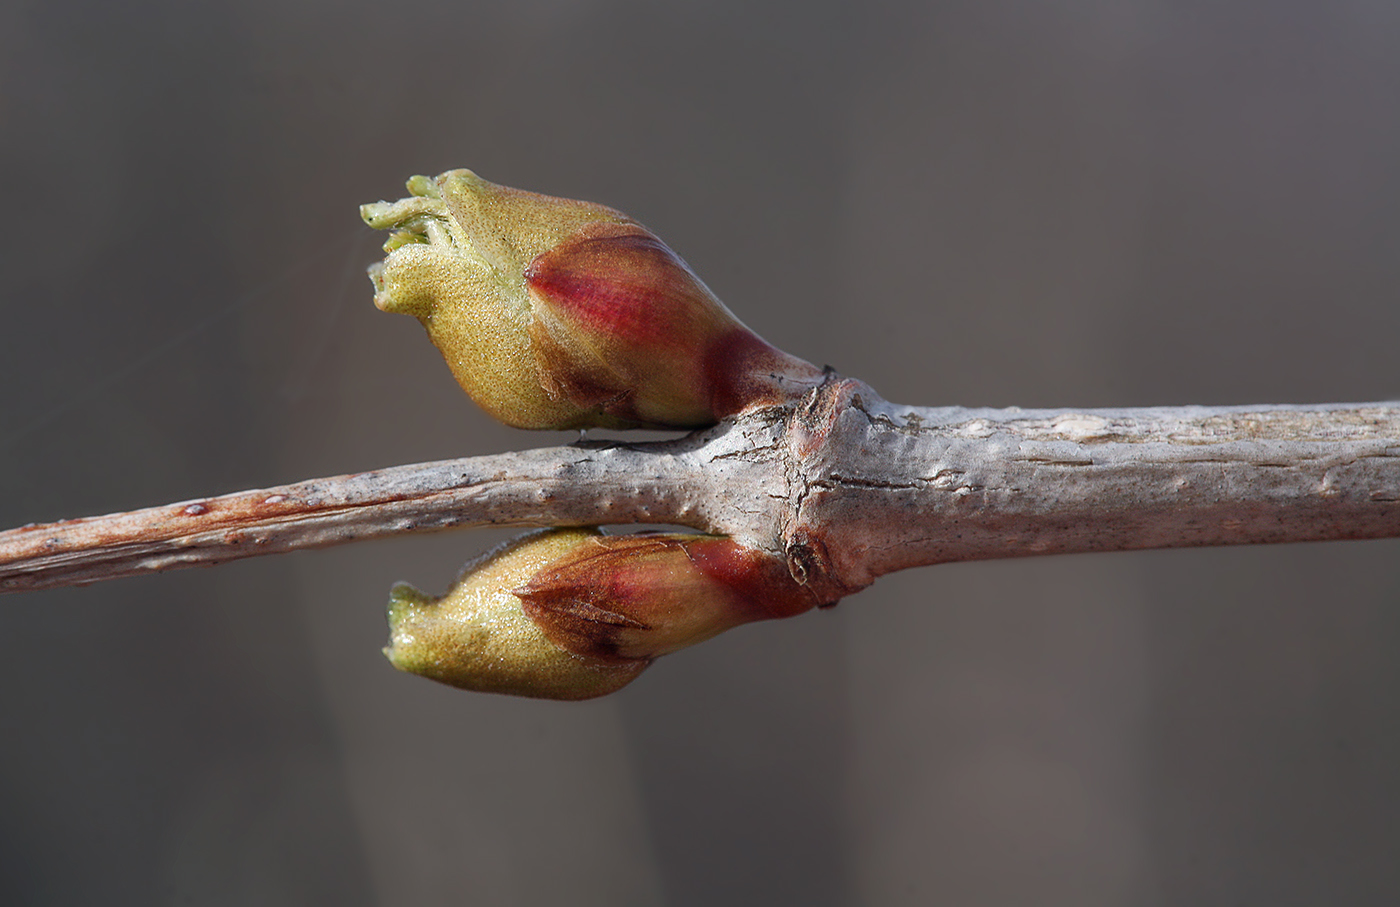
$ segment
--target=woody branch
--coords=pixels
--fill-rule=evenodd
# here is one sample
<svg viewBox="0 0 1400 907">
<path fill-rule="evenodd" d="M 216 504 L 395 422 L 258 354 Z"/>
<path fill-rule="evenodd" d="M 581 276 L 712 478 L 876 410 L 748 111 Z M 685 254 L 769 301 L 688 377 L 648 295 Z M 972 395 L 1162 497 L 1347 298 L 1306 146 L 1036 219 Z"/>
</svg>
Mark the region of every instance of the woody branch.
<svg viewBox="0 0 1400 907">
<path fill-rule="evenodd" d="M 783 556 L 793 574 L 824 600 L 834 600 L 893 570 L 942 562 L 1076 552 L 1400 536 L 1400 404 L 1057 410 L 921 408 L 889 404 L 860 382 L 832 378 L 808 394 L 799 405 L 758 409 L 678 440 L 636 444 L 596 443 L 412 465 L 0 532 L 0 591 L 12 592 L 84 583 L 400 534 L 492 525 L 547 526 L 653 523 L 682 524 Z"/>
</svg>

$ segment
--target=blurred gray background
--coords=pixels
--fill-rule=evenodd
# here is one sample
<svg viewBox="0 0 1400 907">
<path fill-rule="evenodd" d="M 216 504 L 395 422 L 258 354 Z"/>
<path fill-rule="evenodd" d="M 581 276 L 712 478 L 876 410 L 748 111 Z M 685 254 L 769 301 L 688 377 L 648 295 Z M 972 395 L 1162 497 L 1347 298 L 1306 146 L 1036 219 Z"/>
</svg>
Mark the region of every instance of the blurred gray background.
<svg viewBox="0 0 1400 907">
<path fill-rule="evenodd" d="M 357 222 L 357 203 L 400 196 L 406 177 L 468 165 L 492 181 L 619 206 L 657 230 L 754 329 L 784 348 L 868 381 L 893 401 L 928 404 L 1074 406 L 1379 400 L 1400 397 L 1400 6 L 1376 0 L 855 3 L 528 1 L 509 4 L 316 2 L 9 2 L 0 5 L 0 265 L 0 525 L 20 525 L 388 465 L 565 442 L 496 427 L 461 395 L 415 321 L 376 312 L 364 271 L 382 240 Z M 666 659 L 617 697 L 573 706 L 466 694 L 393 672 L 381 657 L 387 589 L 400 578 L 440 591 L 464 561 L 505 536 L 480 532 L 396 540 L 0 600 L 0 904 L 838 904 L 1077 905 L 1396 904 L 1400 890 L 1400 541 L 1128 554 L 944 566 L 889 577 L 831 611 L 742 630 Z"/>
</svg>

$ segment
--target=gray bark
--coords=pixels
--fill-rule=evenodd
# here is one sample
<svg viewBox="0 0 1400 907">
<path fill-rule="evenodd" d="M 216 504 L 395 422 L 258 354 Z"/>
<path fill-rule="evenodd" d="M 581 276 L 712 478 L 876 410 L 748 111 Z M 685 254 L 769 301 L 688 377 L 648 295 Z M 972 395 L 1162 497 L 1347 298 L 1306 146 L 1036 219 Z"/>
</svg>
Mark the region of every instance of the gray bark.
<svg viewBox="0 0 1400 907">
<path fill-rule="evenodd" d="M 639 444 L 594 443 L 415 465 L 244 492 L 119 514 L 24 527 L 0 533 L 0 592 L 40 589 L 412 532 L 496 525 L 544 526 L 667 523 L 730 536 L 785 556 L 793 575 L 831 602 L 896 569 L 953 561 L 1076 552 L 1400 536 L 1400 404 L 1056 410 L 921 408 L 889 404 L 859 381 L 833 378 L 797 406 L 761 410 L 677 440 Z"/>
</svg>

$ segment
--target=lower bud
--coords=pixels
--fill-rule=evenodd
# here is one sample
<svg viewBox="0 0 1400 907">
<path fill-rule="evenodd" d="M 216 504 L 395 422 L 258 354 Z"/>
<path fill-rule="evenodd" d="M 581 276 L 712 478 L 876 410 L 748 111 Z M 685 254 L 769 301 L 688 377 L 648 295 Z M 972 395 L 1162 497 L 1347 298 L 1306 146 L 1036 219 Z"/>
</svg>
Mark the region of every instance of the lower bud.
<svg viewBox="0 0 1400 907">
<path fill-rule="evenodd" d="M 701 642 L 742 623 L 795 615 L 815 606 L 816 601 L 788 575 L 784 562 L 723 537 L 670 533 L 645 533 L 636 535 L 592 537 L 542 569 L 516 591 L 526 611 L 555 643 L 585 656 L 607 660 L 650 659 Z"/>
<path fill-rule="evenodd" d="M 607 694 L 627 684 L 655 658 L 706 639 L 744 622 L 796 615 L 818 604 L 815 596 L 792 580 L 782 560 L 721 537 L 666 533 L 606 537 L 592 530 L 553 530 L 524 536 L 469 567 L 448 594 L 436 600 L 402 584 L 394 589 L 389 611 L 393 643 L 386 653 L 395 667 L 468 689 L 556 699 L 582 699 Z"/>
<path fill-rule="evenodd" d="M 511 591 L 534 576 L 544 566 L 595 534 L 585 530 L 558 530 L 524 536 L 469 565 L 450 591 L 440 598 L 431 597 L 404 583 L 394 586 L 388 610 L 391 638 L 385 654 L 396 668 L 465 689 L 541 698 L 572 700 L 594 698 L 622 688 L 650 663 L 645 659 L 603 661 L 582 657 L 554 643 L 522 609 L 520 599 Z"/>
</svg>

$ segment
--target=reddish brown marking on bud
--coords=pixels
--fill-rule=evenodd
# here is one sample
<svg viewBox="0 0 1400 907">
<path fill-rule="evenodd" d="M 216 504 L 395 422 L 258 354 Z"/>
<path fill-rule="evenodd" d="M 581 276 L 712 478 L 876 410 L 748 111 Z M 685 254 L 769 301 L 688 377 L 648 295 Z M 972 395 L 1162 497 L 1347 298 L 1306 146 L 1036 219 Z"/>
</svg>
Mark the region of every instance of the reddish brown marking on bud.
<svg viewBox="0 0 1400 907">
<path fill-rule="evenodd" d="M 753 620 L 784 618 L 797 615 L 823 603 L 808 589 L 794 581 L 783 561 L 757 549 L 743 546 L 727 538 L 700 538 L 685 545 L 692 562 L 706 575 L 724 584 L 744 599 L 753 610 Z"/>
<path fill-rule="evenodd" d="M 702 640 L 745 622 L 793 616 L 821 603 L 788 575 L 783 560 L 724 538 L 667 534 L 597 537 L 590 544 L 548 565 L 513 593 L 521 601 L 523 609 L 553 643 L 581 656 L 611 663 L 640 658 L 649 659 Z"/>
<path fill-rule="evenodd" d="M 741 324 L 713 339 L 705 350 L 702 362 L 702 374 L 709 389 L 711 406 L 718 418 L 732 415 L 750 407 L 781 402 L 777 382 L 771 377 L 774 372 L 781 373 L 789 357 L 769 344 Z"/>
<path fill-rule="evenodd" d="M 528 329 L 535 352 L 538 381 L 552 400 L 566 400 L 581 408 L 596 408 L 623 419 L 636 419 L 636 415 L 626 403 L 635 392 L 619 374 L 594 362 L 592 369 L 583 365 L 563 347 L 539 321 L 533 321 Z"/>
<path fill-rule="evenodd" d="M 587 591 L 573 588 L 567 590 L 559 589 L 544 593 L 522 590 L 517 593 L 522 603 L 522 610 L 537 623 L 551 641 L 576 655 L 610 665 L 634 662 L 637 658 L 624 655 L 618 650 L 626 643 L 625 630 L 646 630 L 646 625 L 620 614 L 594 605 L 584 600 Z"/>
<path fill-rule="evenodd" d="M 647 630 L 648 623 L 614 609 L 638 601 L 646 601 L 654 591 L 638 581 L 632 568 L 638 555 L 665 544 L 663 540 L 637 536 L 597 540 L 593 549 L 551 565 L 514 593 L 521 601 L 524 612 L 533 619 L 553 642 L 579 655 L 610 663 L 635 660 L 620 653 L 619 648 L 626 644 L 630 631 Z"/>
<path fill-rule="evenodd" d="M 632 225 L 597 223 L 535 258 L 523 272 L 527 285 L 576 319 L 623 342 L 652 350 L 684 350 L 709 332 L 716 303 L 677 254 L 649 232 Z"/>
</svg>

